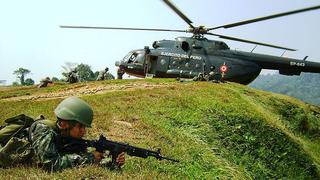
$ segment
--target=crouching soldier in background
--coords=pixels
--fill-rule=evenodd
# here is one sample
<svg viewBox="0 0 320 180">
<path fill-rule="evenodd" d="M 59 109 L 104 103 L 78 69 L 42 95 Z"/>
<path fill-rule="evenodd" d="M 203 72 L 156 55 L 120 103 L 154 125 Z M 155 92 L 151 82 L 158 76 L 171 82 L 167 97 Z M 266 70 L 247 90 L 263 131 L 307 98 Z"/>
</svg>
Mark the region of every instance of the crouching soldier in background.
<svg viewBox="0 0 320 180">
<path fill-rule="evenodd" d="M 105 70 L 100 71 L 98 76 L 96 80 L 98 81 L 103 80 L 112 80 L 116 78 L 112 75 L 112 74 L 108 72 L 109 70 L 108 66 L 107 68 L 106 66 Z"/>
<path fill-rule="evenodd" d="M 224 82 L 220 73 L 213 71 L 216 69 L 214 68 L 216 67 L 212 66 L 211 65 L 210 70 L 209 74 L 208 74 L 204 76 L 204 80 L 207 81 L 216 82 L 214 83 Z"/>
<path fill-rule="evenodd" d="M 109 163 L 105 163 L 104 154 L 100 152 L 96 151 L 89 152 L 89 151 L 78 153 L 71 153 L 59 152 L 56 142 L 59 140 L 59 137 L 69 137 L 82 139 L 86 132 L 86 128 L 91 127 L 93 116 L 93 110 L 86 102 L 76 97 L 69 97 L 61 102 L 57 107 L 54 112 L 57 118 L 57 122 L 46 120 L 35 121 L 30 128 L 29 132 L 29 137 L 32 143 L 32 148 L 34 152 L 34 158 L 37 164 L 49 171 L 58 171 L 66 168 L 70 168 L 90 164 L 95 164 L 106 165 Z M 125 162 L 125 157 L 123 152 L 117 156 L 116 161 L 117 164 L 120 168 Z"/>
<path fill-rule="evenodd" d="M 39 86 L 38 84 L 38 88 L 41 88 L 46 87 L 50 84 L 54 82 L 52 81 L 51 81 L 49 77 L 45 77 L 47 78 L 41 80 Z"/>
<path fill-rule="evenodd" d="M 67 80 L 66 81 L 70 83 L 75 83 L 79 82 L 79 76 L 77 70 L 75 70 L 77 69 L 73 70 L 67 74 Z"/>
</svg>

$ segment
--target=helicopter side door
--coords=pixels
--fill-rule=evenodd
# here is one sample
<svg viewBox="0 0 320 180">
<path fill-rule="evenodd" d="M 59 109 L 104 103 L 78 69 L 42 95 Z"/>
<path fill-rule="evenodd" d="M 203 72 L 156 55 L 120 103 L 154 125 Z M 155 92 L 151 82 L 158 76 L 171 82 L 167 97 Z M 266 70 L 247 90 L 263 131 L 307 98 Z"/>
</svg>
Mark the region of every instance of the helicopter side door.
<svg viewBox="0 0 320 180">
<path fill-rule="evenodd" d="M 146 66 L 145 70 L 146 74 L 152 74 L 153 76 L 160 77 L 166 77 L 166 73 L 168 68 L 169 62 L 169 57 L 163 56 L 161 56 L 147 55 L 146 60 Z"/>
<path fill-rule="evenodd" d="M 145 70 L 145 74 L 150 74 L 155 75 L 156 73 L 157 62 L 158 58 L 157 56 L 147 55 L 146 57 Z"/>
</svg>

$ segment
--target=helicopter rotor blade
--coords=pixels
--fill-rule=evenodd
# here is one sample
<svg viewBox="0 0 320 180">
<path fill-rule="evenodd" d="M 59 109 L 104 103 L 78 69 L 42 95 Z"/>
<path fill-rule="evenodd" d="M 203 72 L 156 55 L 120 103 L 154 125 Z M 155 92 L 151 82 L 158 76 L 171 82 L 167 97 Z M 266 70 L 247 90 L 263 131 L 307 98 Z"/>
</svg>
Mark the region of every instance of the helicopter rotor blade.
<svg viewBox="0 0 320 180">
<path fill-rule="evenodd" d="M 229 36 L 222 35 L 218 34 L 210 33 L 205 33 L 207 34 L 215 36 L 218 36 L 220 38 L 236 41 L 248 43 L 260 45 L 274 48 L 287 50 L 292 51 L 296 51 L 296 49 L 293 49 L 280 46 L 270 44 L 259 42 L 243 39 L 238 38 Z"/>
<path fill-rule="evenodd" d="M 166 4 L 177 14 L 188 24 L 190 24 L 188 25 L 192 28 L 196 28 L 192 25 L 193 22 L 185 15 L 169 0 L 164 0 L 162 1 Z"/>
<path fill-rule="evenodd" d="M 276 18 L 280 17 L 294 14 L 319 9 L 320 7 L 320 5 L 319 5 L 317 6 L 316 6 L 300 9 L 286 12 L 272 15 L 261 17 L 253 19 L 242 21 L 234 23 L 232 23 L 224 25 L 211 28 L 207 28 L 208 31 L 221 28 L 230 28 L 243 25 L 257 22 L 270 19 Z"/>
<path fill-rule="evenodd" d="M 164 29 L 159 29 L 143 28 L 132 28 L 116 27 L 102 27 L 86 26 L 69 26 L 63 25 L 59 27 L 62 28 L 72 28 L 89 29 L 103 29 L 120 30 L 129 30 L 146 31 L 163 31 L 180 32 L 188 32 L 185 30 L 180 30 Z"/>
</svg>

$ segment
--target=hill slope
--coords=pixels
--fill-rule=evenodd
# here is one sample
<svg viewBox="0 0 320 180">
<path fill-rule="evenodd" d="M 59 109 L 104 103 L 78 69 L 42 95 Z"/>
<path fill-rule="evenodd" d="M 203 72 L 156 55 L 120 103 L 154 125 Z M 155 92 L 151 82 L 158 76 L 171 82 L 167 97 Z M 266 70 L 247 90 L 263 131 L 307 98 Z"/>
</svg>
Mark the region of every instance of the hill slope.
<svg viewBox="0 0 320 180">
<path fill-rule="evenodd" d="M 0 117 L 1 121 L 17 114 L 24 113 L 33 116 L 43 114 L 54 120 L 53 110 L 63 97 L 74 95 L 80 96 L 93 106 L 95 117 L 93 128 L 88 130 L 87 137 L 91 139 L 96 138 L 102 133 L 112 140 L 123 141 L 138 146 L 150 149 L 162 148 L 163 155 L 178 159 L 182 162 L 178 164 L 163 161 L 159 161 L 153 158 L 143 159 L 127 156 L 126 164 L 122 172 L 114 172 L 98 167 L 92 166 L 66 170 L 58 173 L 47 173 L 35 167 L 18 167 L 7 169 L 0 169 L 0 175 L 6 179 L 21 178 L 59 178 L 63 179 L 108 178 L 149 178 L 157 178 L 161 179 L 174 178 L 213 178 L 256 179 L 275 178 L 320 179 L 320 107 L 307 105 L 298 100 L 286 96 L 255 90 L 249 87 L 231 83 L 219 84 L 200 82 L 181 83 L 166 79 L 155 79 L 151 80 L 130 80 L 83 83 L 71 85 L 58 85 L 42 89 L 38 89 L 34 87 L 22 88 L 0 88 Z"/>
<path fill-rule="evenodd" d="M 320 74 L 307 73 L 303 73 L 299 76 L 287 76 L 276 74 L 263 75 L 259 75 L 258 78 L 248 86 L 264 90 L 283 94 L 295 97 L 309 103 L 320 105 L 320 84 L 319 86 L 320 78 Z"/>
</svg>

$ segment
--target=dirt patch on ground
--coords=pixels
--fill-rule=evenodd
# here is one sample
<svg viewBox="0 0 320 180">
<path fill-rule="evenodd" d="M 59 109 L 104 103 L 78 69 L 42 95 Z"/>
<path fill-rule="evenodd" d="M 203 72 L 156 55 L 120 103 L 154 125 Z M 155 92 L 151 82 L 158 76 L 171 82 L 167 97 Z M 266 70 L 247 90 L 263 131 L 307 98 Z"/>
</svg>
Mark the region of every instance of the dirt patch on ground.
<svg viewBox="0 0 320 180">
<path fill-rule="evenodd" d="M 154 132 L 151 132 L 150 128 L 149 128 L 140 121 L 140 119 L 135 122 L 129 122 L 124 119 L 112 119 L 108 128 L 103 128 L 93 125 L 93 127 L 88 134 L 92 137 L 100 137 L 98 136 L 103 135 L 109 139 L 115 141 L 127 143 L 128 142 L 135 144 L 145 144 L 146 139 L 154 139 Z"/>
<path fill-rule="evenodd" d="M 146 139 L 153 140 L 155 139 L 154 135 L 155 133 L 150 131 L 152 130 L 147 127 L 147 126 L 140 122 L 136 122 L 132 123 L 124 121 L 113 121 L 113 122 L 106 133 L 107 133 L 107 137 L 109 137 L 114 140 L 122 142 L 130 142 L 131 145 L 146 144 L 152 144 L 152 142 L 146 142 Z"/>
<path fill-rule="evenodd" d="M 102 85 L 92 86 L 86 85 L 78 87 L 70 88 L 55 92 L 45 93 L 33 95 L 25 95 L 16 97 L 12 97 L 1 99 L 1 100 L 5 101 L 9 101 L 30 100 L 38 100 L 36 101 L 44 100 L 60 98 L 63 98 L 71 96 L 77 96 L 88 95 L 118 91 L 127 91 L 141 89 L 149 89 L 158 88 L 169 87 L 171 86 L 165 83 L 163 84 L 159 84 L 137 83 L 129 83 L 131 84 L 119 85 Z"/>
</svg>

